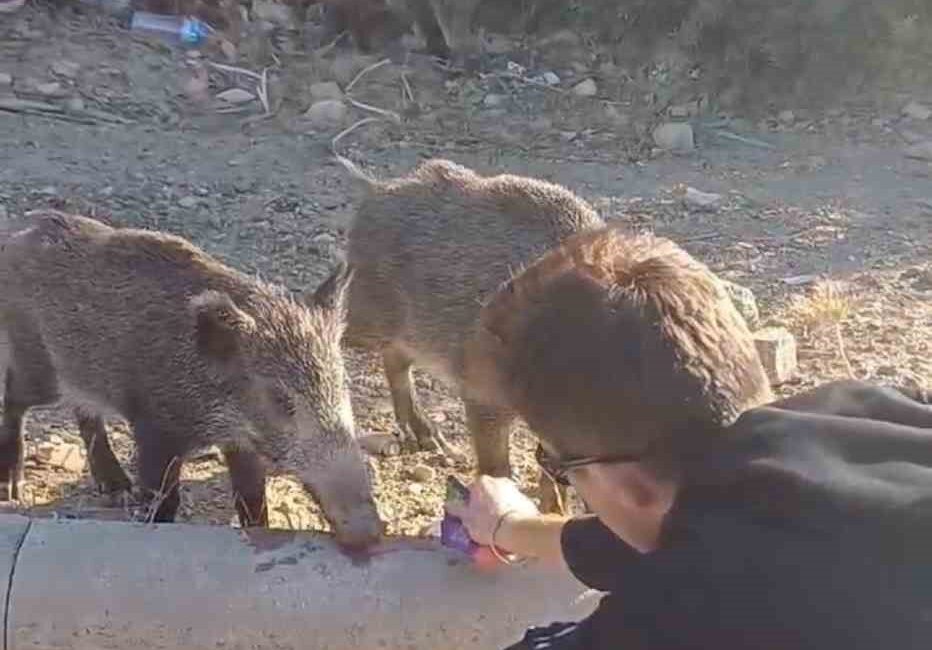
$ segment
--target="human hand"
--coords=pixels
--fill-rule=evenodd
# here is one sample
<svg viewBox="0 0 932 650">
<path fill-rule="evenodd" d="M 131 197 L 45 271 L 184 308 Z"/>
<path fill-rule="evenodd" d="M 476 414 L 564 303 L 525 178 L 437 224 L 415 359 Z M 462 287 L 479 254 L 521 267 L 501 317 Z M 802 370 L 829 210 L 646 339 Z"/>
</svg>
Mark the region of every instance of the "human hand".
<svg viewBox="0 0 932 650">
<path fill-rule="evenodd" d="M 480 545 L 489 546 L 493 543 L 493 536 L 503 517 L 536 517 L 540 514 L 534 503 L 520 491 L 515 483 L 507 478 L 499 478 L 482 475 L 470 486 L 470 496 L 468 504 L 460 503 L 446 505 L 448 511 L 462 521 L 472 539 Z"/>
</svg>

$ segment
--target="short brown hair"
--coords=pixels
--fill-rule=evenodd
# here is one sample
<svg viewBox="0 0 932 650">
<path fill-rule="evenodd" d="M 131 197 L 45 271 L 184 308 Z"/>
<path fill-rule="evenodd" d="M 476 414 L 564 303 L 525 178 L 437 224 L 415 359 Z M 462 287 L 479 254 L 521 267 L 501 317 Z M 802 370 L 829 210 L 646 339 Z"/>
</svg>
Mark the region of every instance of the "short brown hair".
<svg viewBox="0 0 932 650">
<path fill-rule="evenodd" d="M 573 236 L 510 279 L 483 307 L 476 332 L 467 345 L 466 370 L 469 382 L 484 398 L 515 409 L 541 438 L 561 454 L 588 455 L 640 452 L 651 446 L 683 447 L 707 432 L 730 424 L 746 409 L 771 400 L 770 388 L 747 325 L 736 310 L 719 279 L 707 267 L 669 240 L 648 235 L 627 234 L 618 227 L 608 227 Z"/>
</svg>

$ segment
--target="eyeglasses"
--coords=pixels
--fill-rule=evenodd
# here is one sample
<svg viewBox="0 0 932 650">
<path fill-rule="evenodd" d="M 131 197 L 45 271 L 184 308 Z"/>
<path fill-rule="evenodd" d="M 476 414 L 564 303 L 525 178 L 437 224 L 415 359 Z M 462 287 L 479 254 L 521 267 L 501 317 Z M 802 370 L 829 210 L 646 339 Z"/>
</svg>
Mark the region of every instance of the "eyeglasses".
<svg viewBox="0 0 932 650">
<path fill-rule="evenodd" d="M 558 460 L 549 455 L 539 442 L 535 452 L 536 461 L 546 475 L 555 483 L 562 486 L 569 486 L 568 472 L 573 469 L 593 464 L 635 462 L 642 460 L 644 454 L 624 454 L 586 457 L 574 459 Z"/>
</svg>

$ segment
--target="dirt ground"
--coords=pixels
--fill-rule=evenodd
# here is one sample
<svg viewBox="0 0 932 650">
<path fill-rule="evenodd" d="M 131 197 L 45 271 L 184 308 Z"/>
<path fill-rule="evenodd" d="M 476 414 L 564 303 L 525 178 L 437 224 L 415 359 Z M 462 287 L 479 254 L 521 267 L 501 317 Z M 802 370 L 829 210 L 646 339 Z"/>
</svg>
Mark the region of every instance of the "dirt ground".
<svg viewBox="0 0 932 650">
<path fill-rule="evenodd" d="M 660 112 L 640 110 L 631 98 L 642 90 L 621 85 L 622 70 L 587 60 L 583 46 L 564 35 L 541 56 L 522 55 L 525 68 L 510 66 L 505 46 L 492 73 L 482 78 L 452 75 L 416 54 L 375 68 L 352 84 L 348 113 L 331 122 L 305 115 L 318 81 L 336 80 L 344 91 L 359 71 L 379 61 L 339 47 L 309 56 L 280 38 L 267 77 L 269 117 L 257 99 L 235 106 L 216 99 L 216 94 L 236 85 L 256 95 L 256 79 L 207 66 L 209 60 L 229 65 L 233 59 L 211 50 L 189 54 L 135 37 L 100 15 L 29 7 L 0 23 L 0 177 L 0 219 L 47 205 L 77 211 L 119 224 L 163 229 L 185 236 L 232 265 L 302 290 L 321 280 L 342 245 L 355 200 L 347 176 L 328 153 L 331 140 L 343 127 L 375 113 L 364 106 L 395 112 L 399 119 L 362 125 L 339 142 L 341 150 L 379 176 L 402 173 L 427 156 L 442 156 L 488 173 L 504 170 L 558 181 L 592 202 L 607 218 L 672 237 L 722 275 L 755 291 L 765 324 L 787 324 L 798 338 L 800 368 L 796 377 L 778 390 L 787 394 L 847 374 L 831 327 L 813 330 L 787 307 L 820 277 L 843 281 L 850 296 L 850 313 L 839 315 L 841 336 L 857 378 L 931 386 L 932 371 L 932 162 L 904 156 L 906 146 L 932 137 L 932 121 L 901 114 L 909 100 L 931 105 L 932 95 L 867 96 L 819 111 L 802 107 L 758 121 L 708 110 L 690 117 L 697 149 L 680 155 L 654 150 L 648 138 Z M 68 414 L 44 408 L 33 412 L 28 424 L 26 508 L 72 516 L 124 516 L 121 508 L 105 511 L 82 465 L 48 455 L 50 447 L 80 444 Z M 380 507 L 393 532 L 413 533 L 440 517 L 445 474 L 470 475 L 470 465 L 449 466 L 435 454 L 376 459 Z M 228 525 L 234 517 L 225 471 L 217 455 L 208 451 L 185 465 L 181 520 Z M 374 356 L 349 350 L 354 406 L 360 433 L 394 432 L 390 398 Z M 289 478 L 275 478 L 268 487 L 273 526 L 289 528 L 321 527 L 317 509 Z M 421 372 L 416 382 L 427 412 L 455 444 L 470 449 L 461 406 L 447 388 Z M 513 445 L 519 477 L 526 486 L 535 478 L 529 436 L 522 430 Z M 113 422 L 113 440 L 118 456 L 131 467 L 132 446 L 124 424 Z M 721 196 L 711 208 L 701 208 L 682 199 L 680 184 Z M 256 44 L 244 40 L 234 64 L 261 74 Z M 416 463 L 435 468 L 433 479 L 419 482 L 410 475 Z M 572 86 L 590 77 L 598 83 L 595 95 L 576 94 Z M 561 82 L 550 88 L 533 78 L 545 70 L 555 70 Z"/>
</svg>

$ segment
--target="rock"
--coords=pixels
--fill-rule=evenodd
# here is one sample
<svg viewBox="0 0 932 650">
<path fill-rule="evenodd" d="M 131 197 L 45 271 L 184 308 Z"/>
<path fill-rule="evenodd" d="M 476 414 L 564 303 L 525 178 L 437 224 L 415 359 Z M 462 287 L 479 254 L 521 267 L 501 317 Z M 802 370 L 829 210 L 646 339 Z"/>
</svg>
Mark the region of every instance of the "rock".
<svg viewBox="0 0 932 650">
<path fill-rule="evenodd" d="M 547 71 L 540 76 L 540 80 L 544 83 L 550 86 L 557 86 L 560 82 L 560 77 L 555 73 L 551 71 Z"/>
<path fill-rule="evenodd" d="M 373 456 L 398 456 L 401 452 L 401 445 L 397 437 L 391 434 L 371 434 L 359 437 L 359 442 L 364 451 Z"/>
<path fill-rule="evenodd" d="M 902 110 L 903 115 L 916 120 L 929 120 L 932 115 L 932 109 L 929 108 L 915 101 L 910 101 Z"/>
<path fill-rule="evenodd" d="M 719 208 L 723 198 L 721 194 L 703 192 L 691 187 L 687 187 L 683 195 L 683 200 L 688 206 L 704 210 L 713 210 Z"/>
<path fill-rule="evenodd" d="M 668 113 L 670 117 L 675 118 L 685 118 L 690 117 L 692 113 L 690 105 L 687 105 L 675 105 L 670 107 Z"/>
<path fill-rule="evenodd" d="M 792 126 L 796 121 L 796 117 L 795 113 L 791 110 L 783 110 L 778 114 L 777 118 L 780 123 L 786 126 Z"/>
<path fill-rule="evenodd" d="M 2 72 L 0 72 L 0 88 L 12 86 L 13 82 L 13 78 L 11 74 Z"/>
<path fill-rule="evenodd" d="M 309 92 L 310 96 L 313 101 L 330 100 L 343 100 L 343 93 L 339 85 L 335 82 L 331 81 L 319 82 L 311 84 L 309 88 Z"/>
<path fill-rule="evenodd" d="M 314 236 L 311 240 L 313 243 L 325 245 L 334 244 L 336 243 L 336 238 L 330 233 L 325 232 Z"/>
<path fill-rule="evenodd" d="M 656 144 L 659 148 L 674 152 L 685 152 L 692 151 L 695 147 L 692 127 L 687 123 L 683 123 L 667 122 L 654 129 L 652 136 Z"/>
<path fill-rule="evenodd" d="M 596 95 L 598 91 L 597 85 L 593 79 L 588 78 L 573 86 L 572 90 L 575 95 L 583 97 L 591 97 Z"/>
<path fill-rule="evenodd" d="M 610 104 L 606 104 L 604 108 L 606 117 L 618 128 L 624 128 L 630 126 L 631 122 L 631 116 L 627 113 L 620 111 L 617 106 Z"/>
<path fill-rule="evenodd" d="M 491 93 L 486 95 L 483 99 L 483 105 L 487 107 L 496 107 L 500 106 L 505 103 L 506 96 L 498 94 Z"/>
<path fill-rule="evenodd" d="M 436 475 L 434 468 L 424 464 L 418 464 L 413 467 L 410 472 L 411 479 L 420 483 L 430 483 L 435 479 Z"/>
<path fill-rule="evenodd" d="M 67 94 L 59 82 L 38 83 L 35 87 L 36 92 L 46 97 L 60 97 Z"/>
<path fill-rule="evenodd" d="M 344 122 L 348 114 L 348 109 L 342 101 L 336 100 L 322 100 L 312 104 L 310 108 L 305 112 L 304 117 L 311 121 L 314 126 L 320 128 L 328 128 L 338 126 Z"/>
<path fill-rule="evenodd" d="M 910 281 L 913 288 L 922 291 L 932 290 L 932 268 L 925 269 L 915 268 L 911 268 L 900 274 L 899 279 L 902 281 Z"/>
<path fill-rule="evenodd" d="M 796 341 L 792 334 L 783 327 L 770 327 L 754 332 L 755 345 L 765 370 L 771 383 L 777 385 L 784 383 L 793 377 L 797 367 Z"/>
<path fill-rule="evenodd" d="M 73 97 L 68 99 L 66 103 L 67 110 L 76 111 L 83 111 L 85 108 L 85 103 L 83 99 L 79 97 Z"/>
<path fill-rule="evenodd" d="M 40 189 L 36 192 L 41 196 L 54 197 L 58 195 L 58 189 L 54 186 L 46 186 Z"/>
<path fill-rule="evenodd" d="M 270 1 L 258 0 L 252 3 L 252 9 L 254 18 L 259 21 L 263 21 L 287 28 L 294 27 L 294 17 L 289 5 Z"/>
<path fill-rule="evenodd" d="M 50 69 L 53 74 L 69 79 L 75 79 L 80 69 L 80 65 L 74 62 L 65 60 L 60 60 L 51 64 Z"/>
<path fill-rule="evenodd" d="M 559 45 L 571 45 L 573 46 L 581 44 L 581 37 L 575 30 L 569 29 L 561 29 L 540 39 L 537 43 L 538 47 L 542 50 Z"/>
<path fill-rule="evenodd" d="M 251 101 L 255 99 L 255 96 L 251 93 L 245 90 L 238 88 L 231 88 L 217 94 L 216 98 L 222 101 L 235 105 L 243 104 Z"/>
<path fill-rule="evenodd" d="M 803 274 L 805 275 L 790 276 L 782 278 L 781 281 L 788 286 L 801 286 L 811 284 L 817 280 L 819 276 L 812 274 Z"/>
<path fill-rule="evenodd" d="M 36 456 L 38 460 L 44 464 L 62 469 L 72 473 L 80 473 L 84 471 L 85 461 L 82 448 L 78 444 L 64 443 L 57 444 L 50 442 L 41 442 L 36 449 Z"/>
<path fill-rule="evenodd" d="M 414 496 L 419 496 L 423 493 L 424 489 L 424 485 L 417 483 L 412 483 L 407 486 L 408 492 Z"/>
<path fill-rule="evenodd" d="M 360 55 L 353 53 L 342 53 L 334 58 L 330 65 L 330 74 L 336 82 L 343 86 L 347 85 L 355 76 L 359 72 L 366 67 L 376 62 L 375 58 L 368 56 Z"/>
<path fill-rule="evenodd" d="M 903 153 L 908 158 L 932 162 L 932 140 L 928 140 L 908 146 Z"/>
<path fill-rule="evenodd" d="M 759 311 L 754 293 L 748 288 L 727 280 L 722 280 L 726 291 L 738 311 L 745 320 L 749 328 L 753 330 L 757 328 L 759 324 Z"/>
<path fill-rule="evenodd" d="M 178 205 L 183 208 L 188 209 L 192 209 L 198 205 L 198 199 L 194 196 L 184 196 L 178 200 Z"/>
</svg>

